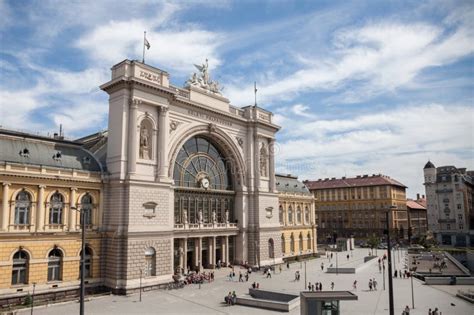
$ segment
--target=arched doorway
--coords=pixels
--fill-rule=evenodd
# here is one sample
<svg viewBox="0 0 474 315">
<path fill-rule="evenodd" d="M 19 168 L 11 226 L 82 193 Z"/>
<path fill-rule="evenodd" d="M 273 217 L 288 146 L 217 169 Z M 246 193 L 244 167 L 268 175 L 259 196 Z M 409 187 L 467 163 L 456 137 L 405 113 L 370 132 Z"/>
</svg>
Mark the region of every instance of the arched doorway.
<svg viewBox="0 0 474 315">
<path fill-rule="evenodd" d="M 269 258 L 273 258 L 275 257 L 274 254 L 274 242 L 272 238 L 271 237 L 268 241 L 268 252 Z"/>
</svg>

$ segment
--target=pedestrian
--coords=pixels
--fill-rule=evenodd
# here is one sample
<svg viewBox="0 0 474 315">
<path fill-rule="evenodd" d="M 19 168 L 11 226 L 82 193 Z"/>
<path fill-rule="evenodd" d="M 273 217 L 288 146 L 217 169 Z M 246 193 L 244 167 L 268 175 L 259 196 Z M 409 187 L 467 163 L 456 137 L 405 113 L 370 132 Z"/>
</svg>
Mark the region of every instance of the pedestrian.
<svg viewBox="0 0 474 315">
<path fill-rule="evenodd" d="M 295 274 L 295 280 L 293 281 L 297 281 L 298 279 L 298 271 L 296 271 Z"/>
<path fill-rule="evenodd" d="M 233 281 L 233 274 L 231 271 L 229 275 L 229 280 L 232 281 Z"/>
<path fill-rule="evenodd" d="M 397 270 L 395 270 L 394 274 L 394 278 L 397 278 Z"/>
<path fill-rule="evenodd" d="M 332 252 L 330 256 L 332 260 L 333 257 L 333 253 Z"/>
<path fill-rule="evenodd" d="M 214 281 L 214 271 L 212 271 L 210 277 L 211 277 L 211 281 Z"/>
<path fill-rule="evenodd" d="M 290 265 L 288 261 L 287 263 L 287 269 L 291 268 L 290 267 Z"/>
<path fill-rule="evenodd" d="M 240 270 L 239 272 L 239 282 L 243 282 L 243 276 Z"/>
<path fill-rule="evenodd" d="M 282 268 L 280 264 L 279 266 L 279 273 L 283 272 L 282 271 Z"/>
<path fill-rule="evenodd" d="M 433 314 L 431 308 L 429 308 L 428 315 L 432 315 Z"/>
<path fill-rule="evenodd" d="M 227 305 L 230 306 L 231 306 L 232 300 L 232 294 L 229 290 L 229 292 L 225 299 Z"/>
<path fill-rule="evenodd" d="M 433 315 L 439 315 L 437 306 L 433 311 L 432 314 Z"/>
<path fill-rule="evenodd" d="M 331 290 L 334 290 L 334 282 L 331 282 Z"/>
<path fill-rule="evenodd" d="M 350 255 L 348 253 L 346 257 L 347 257 L 347 260 L 349 260 Z"/>
<path fill-rule="evenodd" d="M 312 291 L 312 287 L 311 282 L 309 282 L 308 287 L 308 291 Z M 314 287 L 314 286 L 313 285 L 313 287 Z"/>
<path fill-rule="evenodd" d="M 353 289 L 356 290 L 357 290 L 357 281 L 356 279 L 353 283 Z"/>
<path fill-rule="evenodd" d="M 259 283 L 256 283 L 256 289 L 259 289 Z"/>
<path fill-rule="evenodd" d="M 321 269 L 323 272 L 324 268 L 324 264 L 322 261 L 321 265 Z"/>
<path fill-rule="evenodd" d="M 407 304 L 402 314 L 405 315 L 409 315 L 410 313 L 410 309 L 408 305 Z"/>
<path fill-rule="evenodd" d="M 380 263 L 378 266 L 379 270 L 379 274 L 380 273 L 382 272 L 382 268 Z"/>
<path fill-rule="evenodd" d="M 368 283 L 369 287 L 369 290 L 372 291 L 373 283 L 371 278 L 369 281 L 369 285 Z"/>
<path fill-rule="evenodd" d="M 269 268 L 267 271 L 267 278 L 271 278 L 271 273 Z"/>
<path fill-rule="evenodd" d="M 377 282 L 375 278 L 373 280 L 373 285 L 375 292 L 377 289 Z"/>
<path fill-rule="evenodd" d="M 319 283 L 319 291 L 322 291 L 322 283 Z"/>
<path fill-rule="evenodd" d="M 248 271 L 245 276 L 246 282 L 248 282 L 249 276 Z"/>
</svg>

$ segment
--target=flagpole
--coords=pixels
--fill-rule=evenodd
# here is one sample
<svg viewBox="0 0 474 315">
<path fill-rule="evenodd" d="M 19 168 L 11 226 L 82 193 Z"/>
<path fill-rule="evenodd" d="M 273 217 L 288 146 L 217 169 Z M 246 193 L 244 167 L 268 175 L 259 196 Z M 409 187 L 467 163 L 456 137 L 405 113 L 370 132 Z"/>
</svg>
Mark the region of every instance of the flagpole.
<svg viewBox="0 0 474 315">
<path fill-rule="evenodd" d="M 257 105 L 257 92 L 256 81 L 254 81 L 254 87 L 255 101 L 255 108 Z"/>
<path fill-rule="evenodd" d="M 144 31 L 144 35 L 143 48 L 143 54 L 142 63 L 145 63 L 145 48 L 146 44 L 145 46 L 146 36 L 146 31 Z"/>
</svg>

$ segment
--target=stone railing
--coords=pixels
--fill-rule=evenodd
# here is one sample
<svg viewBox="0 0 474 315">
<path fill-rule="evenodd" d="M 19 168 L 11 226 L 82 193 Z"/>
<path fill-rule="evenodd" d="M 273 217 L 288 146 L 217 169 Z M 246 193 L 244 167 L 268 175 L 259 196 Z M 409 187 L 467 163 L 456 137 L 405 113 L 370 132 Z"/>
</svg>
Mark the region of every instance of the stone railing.
<svg viewBox="0 0 474 315">
<path fill-rule="evenodd" d="M 174 229 L 177 230 L 192 230 L 213 229 L 222 229 L 229 228 L 234 229 L 238 228 L 238 224 L 236 223 L 200 223 L 202 224 L 196 223 L 185 224 L 179 223 L 175 223 L 174 225 Z"/>
</svg>

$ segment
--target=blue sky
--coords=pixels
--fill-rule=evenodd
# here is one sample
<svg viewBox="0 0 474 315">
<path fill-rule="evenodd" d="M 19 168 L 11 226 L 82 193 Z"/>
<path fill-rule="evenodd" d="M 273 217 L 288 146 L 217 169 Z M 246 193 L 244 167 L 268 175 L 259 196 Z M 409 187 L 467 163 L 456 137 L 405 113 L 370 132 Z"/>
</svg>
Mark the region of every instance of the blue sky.
<svg viewBox="0 0 474 315">
<path fill-rule="evenodd" d="M 141 59 L 143 31 L 147 30 L 151 48 L 147 53 L 147 63 L 168 71 L 174 84 L 181 85 L 194 70 L 193 64 L 209 59 L 212 77 L 220 81 L 224 88 L 223 94 L 237 107 L 253 104 L 253 82 L 258 81 L 258 104 L 275 113 L 275 120 L 283 129 L 278 133 L 277 166 L 279 172 L 297 174 L 302 179 L 311 179 L 381 173 L 394 177 L 409 187 L 408 196 L 424 192 L 422 167 L 429 158 L 438 166 L 447 164 L 474 169 L 474 62 L 474 5 L 472 1 L 144 1 L 0 1 L 0 126 L 44 133 L 56 131 L 62 122 L 67 136 L 74 138 L 107 128 L 107 95 L 97 87 L 110 78 L 110 67 L 124 59 Z"/>
</svg>

